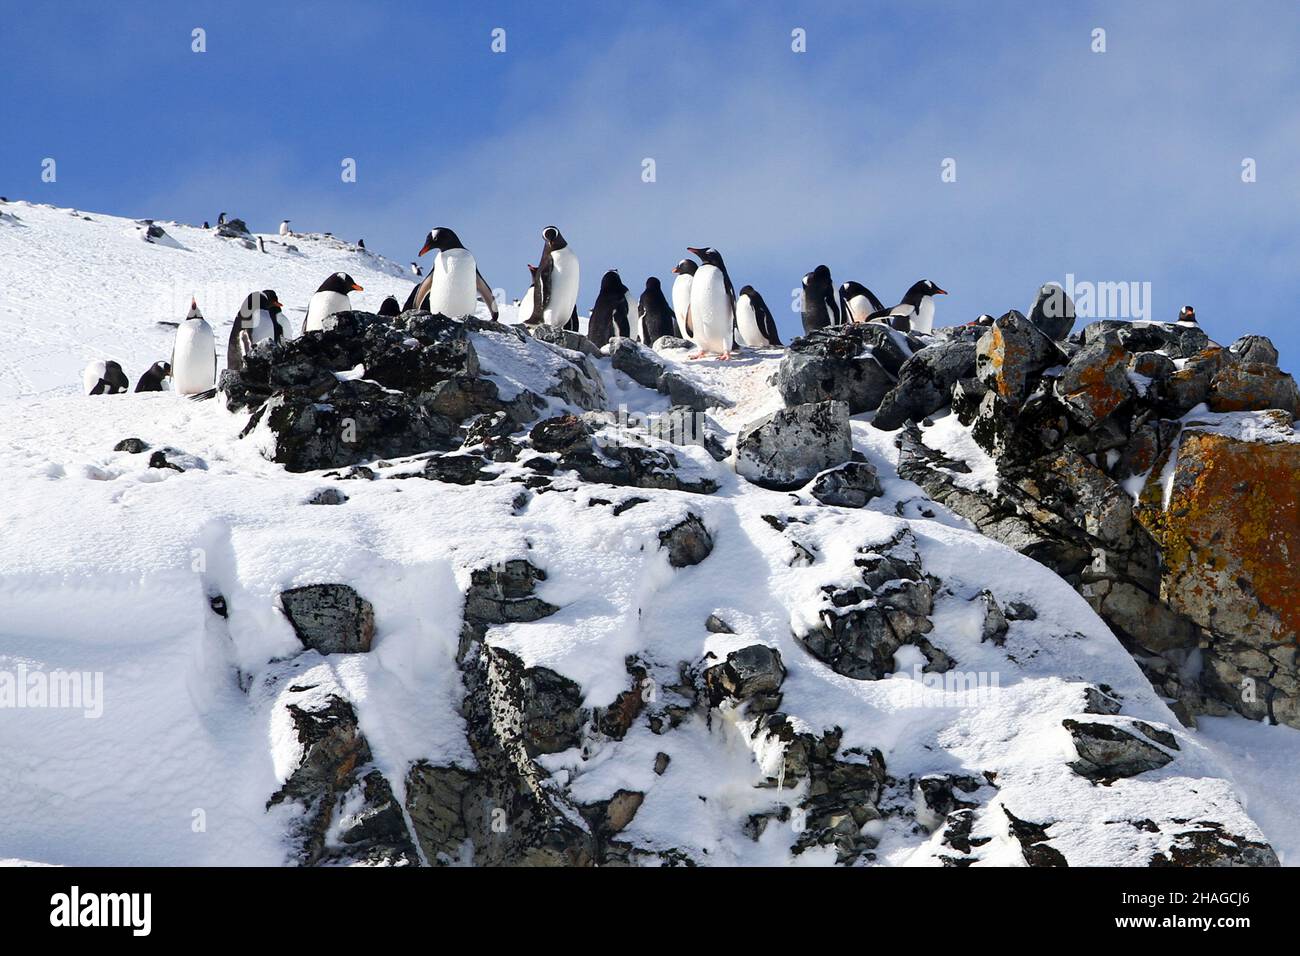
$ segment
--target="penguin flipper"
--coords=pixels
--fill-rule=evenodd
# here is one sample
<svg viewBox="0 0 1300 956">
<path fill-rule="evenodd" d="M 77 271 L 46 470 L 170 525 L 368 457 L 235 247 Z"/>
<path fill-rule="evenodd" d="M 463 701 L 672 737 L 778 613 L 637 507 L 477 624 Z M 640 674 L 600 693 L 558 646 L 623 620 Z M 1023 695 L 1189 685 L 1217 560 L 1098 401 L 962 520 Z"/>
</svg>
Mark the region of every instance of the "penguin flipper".
<svg viewBox="0 0 1300 956">
<path fill-rule="evenodd" d="M 415 306 L 416 295 L 422 283 L 418 283 L 413 286 L 411 291 L 407 296 L 401 311 L 408 311 L 414 308 Z"/>
<path fill-rule="evenodd" d="M 771 346 L 783 346 L 776 329 L 774 319 L 769 309 L 764 305 L 761 309 L 758 317 L 760 330 Z"/>
<path fill-rule="evenodd" d="M 486 282 L 479 271 L 476 268 L 476 275 L 477 289 L 485 304 L 487 305 L 493 321 L 498 321 L 498 308 L 491 288 Z"/>
</svg>

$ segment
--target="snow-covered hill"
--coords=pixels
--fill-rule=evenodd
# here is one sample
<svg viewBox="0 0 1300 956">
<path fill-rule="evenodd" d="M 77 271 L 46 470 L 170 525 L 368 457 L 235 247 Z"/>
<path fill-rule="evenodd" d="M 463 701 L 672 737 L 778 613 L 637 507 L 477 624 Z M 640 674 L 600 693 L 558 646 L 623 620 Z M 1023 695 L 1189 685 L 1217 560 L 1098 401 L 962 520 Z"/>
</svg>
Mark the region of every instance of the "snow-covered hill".
<svg viewBox="0 0 1300 956">
<path fill-rule="evenodd" d="M 270 286 L 300 309 L 326 273 L 347 269 L 367 289 L 354 300 L 364 310 L 410 289 L 401 267 L 329 239 L 269 237 L 265 254 L 192 227 L 162 223 L 177 245 L 146 243 L 132 221 L 10 202 L 0 232 L 0 475 L 0 702 L 4 675 L 89 675 L 82 707 L 0 707 L 0 858 L 63 864 L 263 864 L 334 861 L 981 865 L 1258 861 L 1300 850 L 1284 801 L 1300 775 L 1300 732 L 1221 717 L 1184 729 L 1101 619 L 1069 585 L 1039 563 L 987 538 L 897 474 L 896 436 L 853 418 L 852 449 L 880 475 L 881 492 L 863 508 L 829 507 L 808 491 L 760 488 L 697 445 L 674 446 L 589 412 L 596 396 L 613 412 L 663 414 L 673 400 L 597 358 L 482 325 L 451 331 L 510 415 L 537 395 L 534 420 L 587 409 L 584 427 L 562 441 L 534 428 L 489 442 L 467 477 L 464 456 L 395 455 L 366 469 L 289 470 L 269 458 L 266 420 L 246 435 L 249 412 L 161 393 L 82 397 L 77 384 L 87 359 L 117 358 L 134 378 L 170 350 L 170 328 L 195 293 L 223 339 L 243 295 Z M 697 393 L 717 396 L 706 425 L 723 442 L 781 403 L 770 383 L 781 353 L 749 351 L 730 363 L 694 363 L 670 348 L 659 359 Z M 289 591 L 343 585 L 373 610 L 373 633 L 342 590 L 310 612 L 370 645 L 335 654 L 306 648 Z M 1103 750 L 1109 733 L 1152 765 L 1137 773 L 1082 773 L 1080 733 Z M 979 451 L 941 420 L 927 439 L 969 459 L 980 481 Z M 648 477 L 613 461 L 626 447 L 671 466 Z"/>
</svg>

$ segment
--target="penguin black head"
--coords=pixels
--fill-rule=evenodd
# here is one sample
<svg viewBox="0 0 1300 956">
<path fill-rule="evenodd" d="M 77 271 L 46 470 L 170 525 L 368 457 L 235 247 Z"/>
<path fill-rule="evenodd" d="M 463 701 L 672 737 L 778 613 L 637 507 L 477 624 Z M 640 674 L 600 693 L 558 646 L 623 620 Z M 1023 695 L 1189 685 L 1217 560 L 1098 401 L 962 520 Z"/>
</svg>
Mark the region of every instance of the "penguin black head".
<svg viewBox="0 0 1300 956">
<path fill-rule="evenodd" d="M 697 270 L 697 264 L 694 260 L 688 259 L 683 259 L 673 268 L 672 273 L 680 275 L 694 275 Z"/>
<path fill-rule="evenodd" d="M 353 291 L 364 291 L 363 287 L 356 283 L 354 279 L 348 274 L 343 272 L 337 272 L 328 277 L 316 291 L 321 292 L 334 292 L 346 295 Z"/>
<path fill-rule="evenodd" d="M 423 247 L 417 255 L 422 256 L 432 250 L 445 251 L 464 248 L 457 234 L 448 227 L 436 227 L 427 234 Z"/>
<path fill-rule="evenodd" d="M 282 312 L 283 306 L 278 298 L 278 294 L 272 289 L 265 289 L 262 293 L 265 299 L 265 307 L 273 316 Z"/>
<path fill-rule="evenodd" d="M 1185 305 L 1180 309 L 1178 321 L 1193 324 L 1197 323 L 1194 307 L 1190 305 Z"/>
<path fill-rule="evenodd" d="M 605 273 L 602 279 L 600 291 L 599 295 L 614 294 L 625 295 L 628 290 L 622 281 L 618 271 L 611 269 Z"/>
<path fill-rule="evenodd" d="M 563 236 L 558 227 L 551 225 L 542 230 L 542 237 L 547 246 L 553 250 L 561 249 L 567 247 L 567 241 Z"/>
<path fill-rule="evenodd" d="M 929 279 L 923 279 L 913 284 L 903 298 L 903 304 L 918 305 L 925 296 L 944 295 L 948 294 Z"/>
<path fill-rule="evenodd" d="M 385 298 L 379 309 L 378 315 L 388 317 L 394 317 L 400 314 L 400 306 L 396 298 L 391 295 Z"/>
<path fill-rule="evenodd" d="M 661 283 L 658 277 L 652 276 L 647 278 L 645 287 L 647 291 L 661 290 Z"/>
<path fill-rule="evenodd" d="M 830 270 L 826 265 L 822 264 L 803 277 L 803 284 L 807 286 L 816 284 L 827 289 L 831 288 L 832 284 L 832 280 Z"/>
<path fill-rule="evenodd" d="M 702 264 L 712 265 L 718 268 L 724 268 L 722 257 L 718 251 L 712 247 L 688 247 L 688 251 L 699 258 Z"/>
<path fill-rule="evenodd" d="M 738 297 L 755 297 L 758 295 L 752 285 L 746 285 L 739 290 Z"/>
</svg>

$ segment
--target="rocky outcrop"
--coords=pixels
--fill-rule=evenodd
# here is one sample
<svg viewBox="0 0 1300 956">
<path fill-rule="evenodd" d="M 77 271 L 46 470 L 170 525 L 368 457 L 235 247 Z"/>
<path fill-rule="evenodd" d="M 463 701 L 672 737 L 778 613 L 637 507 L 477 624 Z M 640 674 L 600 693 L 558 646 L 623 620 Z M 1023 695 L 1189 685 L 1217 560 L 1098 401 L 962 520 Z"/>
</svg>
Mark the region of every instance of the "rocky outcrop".
<svg viewBox="0 0 1300 956">
<path fill-rule="evenodd" d="M 812 404 L 798 405 L 771 413 L 741 429 L 736 441 L 735 464 L 737 473 L 756 484 L 779 490 L 798 488 L 812 479 L 820 472 L 849 460 L 853 454 L 849 418 L 849 406 L 839 400 Z"/>
<path fill-rule="evenodd" d="M 375 628 L 373 607 L 350 586 L 339 584 L 318 584 L 290 589 L 281 593 L 280 602 L 285 614 L 302 644 L 323 654 L 367 652 L 371 649 Z"/>
<path fill-rule="evenodd" d="M 699 564 L 712 552 L 714 544 L 712 537 L 700 518 L 694 514 L 689 515 L 671 528 L 659 534 L 660 545 L 667 553 L 670 564 L 675 569 Z"/>
<path fill-rule="evenodd" d="M 937 342 L 918 351 L 905 361 L 899 370 L 897 384 L 883 397 L 872 423 L 875 427 L 888 431 L 896 429 L 909 420 L 917 422 L 949 405 L 953 387 L 959 379 L 967 378 L 975 372 L 976 345 L 963 341 Z"/>
<path fill-rule="evenodd" d="M 883 489 L 875 469 L 867 462 L 851 461 L 818 474 L 811 484 L 810 494 L 824 505 L 855 508 L 862 508 L 871 500 L 883 494 Z"/>
<path fill-rule="evenodd" d="M 1130 777 L 1162 767 L 1171 762 L 1179 747 L 1172 734 L 1141 721 L 1128 721 L 1125 725 L 1068 719 L 1062 723 L 1071 736 L 1079 758 L 1070 765 L 1079 774 L 1099 782 L 1110 782 L 1118 778 Z"/>
<path fill-rule="evenodd" d="M 875 410 L 893 386 L 904 363 L 923 344 L 880 323 L 856 323 L 851 325 L 825 328 L 796 339 L 789 346 L 777 374 L 776 385 L 787 406 L 832 401 L 844 402 L 852 415 Z"/>
</svg>

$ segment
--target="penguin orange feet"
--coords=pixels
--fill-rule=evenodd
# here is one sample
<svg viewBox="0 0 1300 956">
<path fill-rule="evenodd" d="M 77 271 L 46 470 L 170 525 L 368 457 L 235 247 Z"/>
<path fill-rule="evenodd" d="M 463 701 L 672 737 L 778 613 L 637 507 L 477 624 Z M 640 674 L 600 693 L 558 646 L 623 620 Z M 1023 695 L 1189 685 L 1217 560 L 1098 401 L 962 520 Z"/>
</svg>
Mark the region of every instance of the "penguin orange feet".
<svg viewBox="0 0 1300 956">
<path fill-rule="evenodd" d="M 732 356 L 730 352 L 724 352 L 719 355 L 719 360 L 724 361 L 730 360 Z"/>
<path fill-rule="evenodd" d="M 696 360 L 704 357 L 707 354 L 702 350 L 688 356 L 688 360 Z"/>
</svg>

